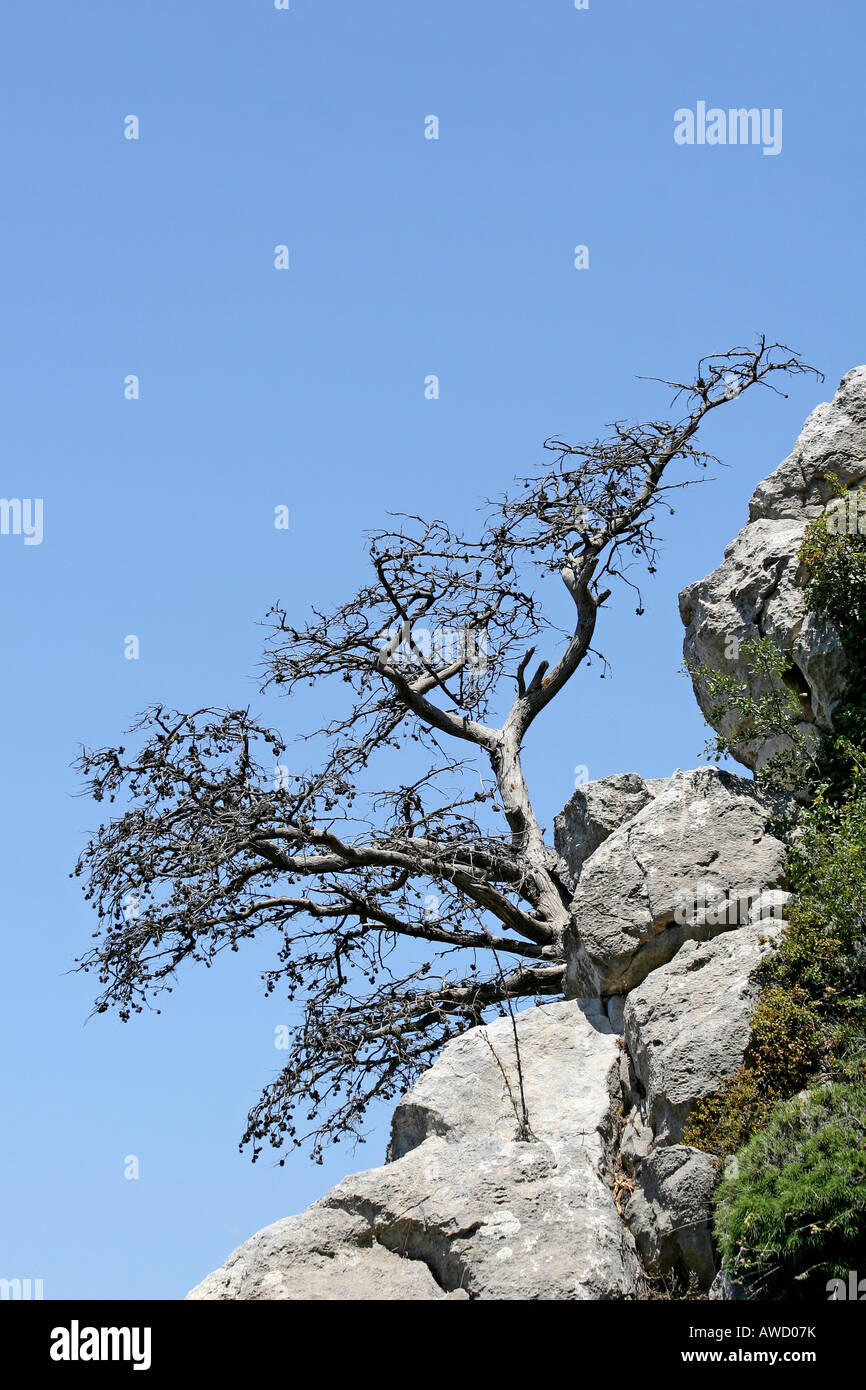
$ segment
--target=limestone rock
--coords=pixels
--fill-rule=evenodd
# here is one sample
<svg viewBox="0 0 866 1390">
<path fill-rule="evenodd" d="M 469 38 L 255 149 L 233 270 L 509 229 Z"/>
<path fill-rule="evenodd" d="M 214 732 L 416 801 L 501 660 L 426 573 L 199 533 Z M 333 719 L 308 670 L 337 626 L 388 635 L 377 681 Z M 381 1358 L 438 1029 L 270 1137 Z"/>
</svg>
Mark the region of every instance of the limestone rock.
<svg viewBox="0 0 866 1390">
<path fill-rule="evenodd" d="M 656 785 L 631 772 L 591 781 L 578 788 L 554 821 L 554 842 L 557 853 L 565 861 L 574 882 L 578 879 L 584 862 L 612 832 L 643 809 L 654 797 Z"/>
<path fill-rule="evenodd" d="M 536 1143 L 516 1141 L 518 1084 L 511 1019 L 503 1019 L 455 1038 L 399 1105 L 394 1115 L 389 1164 L 346 1178 L 311 1208 L 259 1232 L 187 1296 L 194 1299 L 428 1299 L 454 1295 L 485 1299 L 607 1299 L 638 1297 L 643 1281 L 633 1241 L 615 1206 L 608 1173 L 615 1128 L 613 1112 L 619 1102 L 617 1038 L 598 1000 L 556 1003 L 519 1012 L 517 1022 L 528 1111 Z"/>
<path fill-rule="evenodd" d="M 619 1147 L 619 1159 L 624 1170 L 633 1177 L 639 1173 L 642 1161 L 651 1153 L 653 1142 L 653 1133 L 645 1122 L 640 1108 L 635 1105 L 626 1117 L 621 1133 Z"/>
<path fill-rule="evenodd" d="M 762 959 L 770 954 L 782 928 L 760 924 L 728 932 L 709 942 L 687 942 L 671 962 L 652 973 L 627 999 L 625 1011 L 625 1037 L 632 1063 L 645 1097 L 646 1117 L 658 1143 L 679 1144 L 689 1115 L 697 1102 L 719 1089 L 721 1083 L 736 1072 L 744 1060 L 750 1036 L 750 1020 L 761 989 L 754 975 Z"/>
<path fill-rule="evenodd" d="M 846 488 L 860 484 L 866 475 L 866 364 L 852 369 L 843 377 L 832 401 L 819 404 L 808 417 L 792 452 L 756 489 L 749 506 L 749 520 L 794 518 L 800 520 L 818 516 L 834 494 L 824 475 L 834 473 Z"/>
<path fill-rule="evenodd" d="M 792 898 L 792 894 L 781 889 L 774 889 L 763 893 L 753 903 L 749 911 L 748 919 L 749 925 L 761 921 L 783 921 L 786 917 L 785 908 Z"/>
<path fill-rule="evenodd" d="M 643 809 L 610 834 L 586 861 L 571 904 L 572 932 L 567 943 L 566 996 L 578 998 L 593 994 L 614 995 L 626 993 L 675 954 L 687 939 L 706 939 L 746 922 L 751 903 L 766 890 L 781 887 L 785 879 L 785 845 L 767 830 L 769 807 L 757 797 L 752 783 L 712 767 L 674 774 Z"/>
<path fill-rule="evenodd" d="M 848 668 L 837 635 L 832 625 L 807 613 L 798 554 L 807 523 L 825 509 L 835 494 L 823 474 L 833 472 L 847 488 L 866 482 L 866 367 L 857 367 L 844 377 L 832 402 L 820 404 L 808 418 L 790 456 L 757 487 L 749 507 L 749 523 L 727 547 L 721 566 L 680 593 L 680 613 L 686 629 L 683 652 L 690 667 L 701 664 L 745 682 L 756 697 L 770 687 L 750 673 L 742 643 L 765 635 L 791 656 L 790 686 L 802 697 L 801 733 L 832 728 L 832 710 L 844 688 Z M 736 756 L 748 767 L 759 770 L 779 747 L 778 739 L 764 743 L 736 738 L 741 726 L 733 713 L 717 723 L 718 730 L 733 739 Z M 709 722 L 713 705 L 703 680 L 695 681 L 695 694 Z"/>
<path fill-rule="evenodd" d="M 191 1300 L 434 1300 L 447 1296 L 422 1260 L 407 1258 L 375 1240 L 368 1218 L 347 1208 L 318 1203 L 302 1214 L 281 1220 L 260 1231 L 231 1254 L 223 1267 L 211 1274 L 186 1296 Z"/>
<path fill-rule="evenodd" d="M 615 1033 L 620 1034 L 624 1033 L 624 1017 L 625 997 L 617 995 L 607 998 L 606 1003 L 606 1011 L 608 1018 Z"/>
<path fill-rule="evenodd" d="M 697 1149 L 678 1144 L 655 1149 L 640 1162 L 638 1185 L 628 1201 L 625 1216 L 648 1272 L 657 1275 L 678 1268 L 696 1275 L 702 1287 L 709 1288 L 714 1279 L 716 1261 L 711 1233 L 712 1193 L 715 1181 L 715 1165 L 711 1156 Z"/>
<path fill-rule="evenodd" d="M 744 1286 L 733 1281 L 723 1267 L 716 1276 L 710 1288 L 708 1295 L 709 1300 L 716 1301 L 748 1301 L 749 1296 Z"/>
</svg>

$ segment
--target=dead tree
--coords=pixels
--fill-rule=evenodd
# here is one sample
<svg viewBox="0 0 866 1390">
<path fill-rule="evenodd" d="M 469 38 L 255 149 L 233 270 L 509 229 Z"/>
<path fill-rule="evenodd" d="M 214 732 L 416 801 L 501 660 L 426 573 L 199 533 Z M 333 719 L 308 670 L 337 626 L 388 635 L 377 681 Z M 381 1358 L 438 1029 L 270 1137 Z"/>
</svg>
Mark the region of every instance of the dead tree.
<svg viewBox="0 0 866 1390">
<path fill-rule="evenodd" d="M 119 806 L 82 852 L 76 867 L 99 914 L 96 944 L 76 965 L 99 976 L 95 1013 L 114 1007 L 125 1020 L 170 986 L 184 962 L 205 962 L 270 929 L 276 936 L 274 965 L 263 976 L 268 993 L 280 989 L 302 1009 L 284 1067 L 251 1110 L 242 1144 L 311 1143 L 313 1155 L 345 1133 L 361 1136 L 366 1106 L 407 1088 L 447 1040 L 518 998 L 561 994 L 571 894 L 543 837 L 524 774 L 522 751 L 531 727 L 593 652 L 598 614 L 618 582 L 632 588 L 643 611 L 635 570 L 655 570 L 658 514 L 672 511 L 670 493 L 695 481 L 713 458 L 696 444 L 704 417 L 752 387 L 810 370 L 788 348 L 760 341 L 703 359 L 691 383 L 668 381 L 680 418 L 610 425 L 608 437 L 577 445 L 547 440 L 555 461 L 491 504 L 480 535 L 469 539 L 443 522 L 402 515 L 369 539 L 370 580 L 350 601 L 299 626 L 283 605 L 271 609 L 261 685 L 289 694 L 301 684 L 344 683 L 344 711 L 310 736 L 324 752 L 314 771 L 286 767 L 286 742 L 244 710 L 203 709 L 187 714 L 152 706 L 135 723 L 136 748 L 84 749 L 78 763 L 89 795 Z M 573 621 L 564 632 L 545 617 L 533 581 L 557 574 L 573 602 Z M 419 966 L 411 944 L 430 944 Z"/>
</svg>

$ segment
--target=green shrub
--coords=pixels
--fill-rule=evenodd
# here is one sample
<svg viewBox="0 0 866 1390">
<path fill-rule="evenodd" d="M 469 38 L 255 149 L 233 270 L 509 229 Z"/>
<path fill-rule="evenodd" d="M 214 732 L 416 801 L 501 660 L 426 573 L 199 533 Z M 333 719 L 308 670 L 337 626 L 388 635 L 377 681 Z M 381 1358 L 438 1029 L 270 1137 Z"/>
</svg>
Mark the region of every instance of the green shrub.
<svg viewBox="0 0 866 1390">
<path fill-rule="evenodd" d="M 784 788 L 804 794 L 811 792 L 820 775 L 821 741 L 811 738 L 803 731 L 804 699 L 794 677 L 792 660 L 766 636 L 743 640 L 739 650 L 746 663 L 749 679 L 744 680 L 710 667 L 705 663 L 685 665 L 695 684 L 702 686 L 711 703 L 707 722 L 716 730 L 704 748 L 704 755 L 714 761 L 737 756 L 738 745 L 775 740 L 778 750 L 755 778 L 766 786 Z M 732 713 L 736 716 L 733 733 L 718 732 Z M 754 695 L 753 687 L 763 692 Z"/>
<path fill-rule="evenodd" d="M 849 638 L 853 647 L 857 633 L 866 628 L 866 489 L 848 493 L 833 475 L 826 475 L 835 487 L 838 499 L 834 508 L 809 522 L 798 557 L 806 572 L 805 597 L 810 611 L 828 618 L 837 629 L 844 645 Z"/>
<path fill-rule="evenodd" d="M 827 792 L 836 799 L 844 799 L 848 790 L 850 749 L 866 749 L 866 563 L 866 489 L 848 493 L 839 485 L 836 476 L 827 474 L 837 493 L 836 513 L 825 513 L 807 526 L 799 557 L 805 573 L 805 598 L 810 611 L 829 620 L 837 631 L 848 662 L 845 696 L 833 710 L 834 738 L 825 738 L 821 756 Z"/>
<path fill-rule="evenodd" d="M 754 1131 L 767 1122 L 776 1103 L 802 1088 L 820 1061 L 824 1034 L 820 1017 L 805 992 L 797 987 L 790 989 L 773 986 L 764 991 L 752 1019 L 749 1051 L 743 1066 L 713 1094 L 695 1107 L 685 1128 L 684 1142 L 725 1158 L 738 1149 Z"/>
<path fill-rule="evenodd" d="M 866 783 L 859 751 L 850 747 L 846 776 L 849 783 L 849 798 L 838 804 L 822 796 L 802 818 L 799 832 L 789 852 L 788 867 L 794 896 L 789 912 L 790 924 L 772 969 L 774 979 L 784 986 L 802 986 L 829 1021 L 866 1023 Z"/>
<path fill-rule="evenodd" d="M 764 1127 L 740 1150 L 716 1192 L 715 1232 L 726 1269 L 735 1281 L 745 1284 L 754 1296 L 773 1299 L 826 1298 L 826 1282 L 833 1277 L 847 1278 L 848 1271 L 863 1266 L 866 1228 L 866 1080 L 833 1084 L 776 1106 Z"/>
</svg>

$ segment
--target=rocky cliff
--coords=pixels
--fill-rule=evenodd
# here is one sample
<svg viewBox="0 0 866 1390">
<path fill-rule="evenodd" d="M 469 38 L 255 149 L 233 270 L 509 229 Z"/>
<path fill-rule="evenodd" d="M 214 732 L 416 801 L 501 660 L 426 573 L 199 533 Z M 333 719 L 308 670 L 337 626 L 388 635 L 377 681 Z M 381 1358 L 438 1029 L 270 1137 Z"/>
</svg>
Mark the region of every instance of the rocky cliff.
<svg viewBox="0 0 866 1390">
<path fill-rule="evenodd" d="M 749 780 L 708 767 L 649 781 L 629 772 L 580 787 L 556 820 L 554 850 L 572 897 L 565 1000 L 522 1011 L 456 1038 L 395 1109 L 387 1163 L 345 1179 L 314 1205 L 255 1234 L 187 1296 L 192 1299 L 645 1299 L 665 1277 L 723 1293 L 710 1231 L 714 1160 L 682 1142 L 691 1109 L 740 1067 L 748 1045 L 758 966 L 785 927 L 786 847 L 769 828 L 774 809 Z M 687 659 L 752 680 L 739 649 L 748 637 L 768 635 L 791 655 L 806 724 L 828 729 L 845 681 L 845 663 L 835 632 L 806 613 L 797 555 L 806 524 L 832 501 L 831 473 L 847 488 L 866 481 L 866 366 L 847 373 L 834 398 L 811 413 L 792 453 L 754 492 L 747 523 L 714 571 L 680 595 Z M 772 748 L 737 744 L 744 765 L 760 769 Z M 531 1137 L 522 1137 L 519 1060 Z M 699 681 L 695 693 L 706 715 L 712 707 Z"/>
<path fill-rule="evenodd" d="M 750 501 L 748 523 L 726 549 L 721 566 L 680 594 L 680 613 L 686 629 L 684 652 L 689 665 L 703 664 L 739 677 L 757 697 L 765 688 L 749 669 L 741 647 L 750 639 L 765 635 L 787 652 L 792 662 L 790 677 L 802 698 L 804 733 L 812 726 L 826 730 L 831 726 L 833 706 L 844 686 L 845 660 L 837 635 L 827 622 L 806 612 L 798 554 L 807 523 L 827 508 L 835 496 L 833 478 L 846 490 L 861 486 L 866 479 L 866 366 L 847 372 L 831 402 L 820 404 L 808 418 L 791 454 L 758 486 Z M 746 741 L 736 742 L 736 718 L 720 723 L 725 734 L 734 736 L 737 757 L 748 767 L 758 770 L 775 750 L 772 740 L 757 747 Z M 712 705 L 704 684 L 697 679 L 694 690 L 705 716 L 711 718 Z"/>
</svg>

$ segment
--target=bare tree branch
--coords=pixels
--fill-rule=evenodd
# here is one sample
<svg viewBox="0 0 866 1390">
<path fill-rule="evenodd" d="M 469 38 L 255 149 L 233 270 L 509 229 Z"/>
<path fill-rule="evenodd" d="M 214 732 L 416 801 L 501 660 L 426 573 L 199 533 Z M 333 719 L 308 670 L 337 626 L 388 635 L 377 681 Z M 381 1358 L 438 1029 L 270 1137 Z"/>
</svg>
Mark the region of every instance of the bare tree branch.
<svg viewBox="0 0 866 1390">
<path fill-rule="evenodd" d="M 262 976 L 268 993 L 280 990 L 303 1011 L 285 1066 L 251 1112 L 244 1141 L 253 1145 L 310 1142 L 317 1157 L 325 1140 L 361 1134 L 366 1108 L 410 1085 L 448 1038 L 519 1000 L 560 994 L 572 885 L 562 882 L 533 807 L 521 759 L 528 730 L 592 654 L 599 612 L 621 585 L 642 599 L 635 571 L 655 572 L 659 517 L 673 512 L 669 494 L 700 480 L 712 458 L 696 442 L 706 416 L 752 387 L 811 371 L 786 347 L 759 338 L 756 345 L 702 358 L 692 382 L 664 381 L 684 412 L 678 419 L 612 423 L 607 437 L 576 445 L 548 439 L 554 464 L 522 479 L 489 509 L 478 536 L 468 538 L 442 521 L 401 514 L 369 537 L 370 580 L 336 609 L 299 621 L 279 604 L 269 610 L 261 688 L 286 693 L 336 680 L 345 696 L 341 712 L 305 737 L 324 745 L 323 761 L 314 771 L 289 771 L 283 738 L 243 710 L 201 709 L 189 714 L 151 706 L 135 724 L 136 748 L 84 749 L 78 764 L 91 797 L 116 807 L 82 852 L 75 867 L 98 914 L 95 946 L 76 963 L 100 982 L 95 1012 L 116 1008 L 125 1020 L 171 988 L 183 963 L 204 962 L 268 931 L 276 937 L 276 965 Z M 573 604 L 573 623 L 565 632 L 546 617 L 538 590 L 550 576 L 565 586 Z M 373 767 L 397 751 L 411 779 L 406 785 L 380 787 Z M 417 943 L 429 944 L 432 959 L 417 966 Z M 508 974 L 499 969 L 498 954 L 514 958 Z"/>
</svg>

